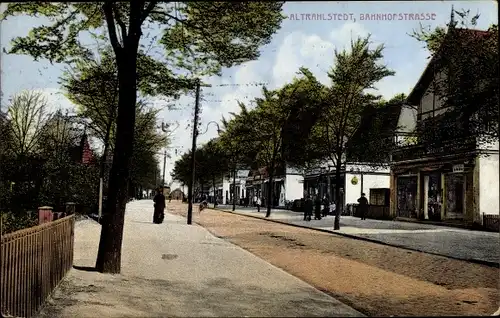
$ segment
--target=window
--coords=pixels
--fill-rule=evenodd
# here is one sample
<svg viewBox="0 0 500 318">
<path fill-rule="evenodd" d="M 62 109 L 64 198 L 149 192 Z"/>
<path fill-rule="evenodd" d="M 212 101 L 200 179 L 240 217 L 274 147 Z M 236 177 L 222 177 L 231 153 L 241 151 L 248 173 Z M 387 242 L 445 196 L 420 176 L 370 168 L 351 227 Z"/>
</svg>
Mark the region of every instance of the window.
<svg viewBox="0 0 500 318">
<path fill-rule="evenodd" d="M 369 203 L 372 205 L 387 206 L 389 205 L 389 201 L 390 189 L 386 188 L 380 188 L 376 189 L 370 189 L 369 198 Z"/>
</svg>

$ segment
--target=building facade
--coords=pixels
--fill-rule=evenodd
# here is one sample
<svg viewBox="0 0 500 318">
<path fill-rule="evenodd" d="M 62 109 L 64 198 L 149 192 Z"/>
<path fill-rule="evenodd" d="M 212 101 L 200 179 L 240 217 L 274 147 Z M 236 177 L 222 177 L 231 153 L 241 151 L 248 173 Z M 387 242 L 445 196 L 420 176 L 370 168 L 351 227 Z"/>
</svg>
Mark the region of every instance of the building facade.
<svg viewBox="0 0 500 318">
<path fill-rule="evenodd" d="M 335 175 L 335 171 L 332 165 L 325 164 L 321 167 L 308 170 L 304 177 L 304 195 L 318 195 L 321 197 L 326 197 L 345 208 L 346 204 L 356 204 L 362 193 L 365 193 L 369 203 L 374 205 L 389 206 L 390 180 L 390 170 L 388 165 L 376 165 L 372 163 L 346 163 L 341 172 L 340 178 L 337 182 Z M 336 199 L 336 187 L 340 186 L 340 198 Z"/>
<path fill-rule="evenodd" d="M 291 201 L 303 198 L 303 172 L 286 164 L 277 168 L 271 186 L 269 183 L 269 175 L 266 168 L 262 168 L 250 171 L 249 172 L 246 179 L 246 187 L 249 199 L 255 196 L 260 197 L 264 206 L 266 206 L 267 195 L 269 190 L 273 188 L 273 207 L 285 207 L 287 201 Z"/>
<path fill-rule="evenodd" d="M 416 117 L 410 125 L 414 127 L 413 133 L 407 130 L 395 137 L 401 139 L 411 136 L 412 142 L 404 143 L 392 153 L 391 174 L 391 212 L 394 217 L 408 219 L 416 219 L 440 221 L 457 221 L 467 224 L 482 224 L 482 214 L 499 215 L 499 176 L 498 169 L 499 154 L 498 141 L 481 144 L 479 136 L 469 133 L 468 126 L 456 120 L 454 125 L 443 126 L 454 106 L 445 104 L 434 88 L 437 81 L 442 81 L 446 73 L 436 68 L 432 59 L 406 101 L 416 111 Z M 443 137 L 431 139 L 425 136 L 426 132 L 436 127 L 445 127 L 443 133 L 459 131 L 452 139 Z M 403 111 L 399 120 L 408 122 L 410 117 L 403 118 Z"/>
</svg>

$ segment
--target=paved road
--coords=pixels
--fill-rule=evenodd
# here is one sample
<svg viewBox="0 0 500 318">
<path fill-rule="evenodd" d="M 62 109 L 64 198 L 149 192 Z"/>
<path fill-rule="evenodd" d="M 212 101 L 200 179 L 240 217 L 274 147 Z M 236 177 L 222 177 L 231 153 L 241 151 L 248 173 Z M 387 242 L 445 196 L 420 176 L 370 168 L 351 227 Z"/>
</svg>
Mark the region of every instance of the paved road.
<svg viewBox="0 0 500 318">
<path fill-rule="evenodd" d="M 337 232 L 370 239 L 389 244 L 461 259 L 495 263 L 499 263 L 500 257 L 500 233 L 468 230 L 448 227 L 398 221 L 364 220 L 344 215 L 341 219 L 341 230 Z M 284 210 L 273 210 L 271 214 L 272 219 L 294 224 L 327 230 L 333 230 L 334 216 L 329 216 L 321 220 L 303 221 L 303 214 Z M 237 208 L 235 212 L 261 217 L 265 217 L 265 209 L 258 213 L 255 208 Z M 222 207 L 226 210 L 231 210 L 230 208 Z"/>
<path fill-rule="evenodd" d="M 163 225 L 152 224 L 152 200 L 130 202 L 127 206 L 122 258 L 122 275 L 105 275 L 94 272 L 73 269 L 55 293 L 50 305 L 41 312 L 41 317 L 167 317 L 182 316 L 186 317 L 273 316 L 362 316 L 359 312 L 240 248 L 212 235 L 205 229 L 197 225 L 186 225 L 185 218 L 167 213 Z M 75 227 L 75 265 L 83 267 L 94 265 L 99 238 L 99 225 L 92 221 L 81 221 Z"/>
</svg>

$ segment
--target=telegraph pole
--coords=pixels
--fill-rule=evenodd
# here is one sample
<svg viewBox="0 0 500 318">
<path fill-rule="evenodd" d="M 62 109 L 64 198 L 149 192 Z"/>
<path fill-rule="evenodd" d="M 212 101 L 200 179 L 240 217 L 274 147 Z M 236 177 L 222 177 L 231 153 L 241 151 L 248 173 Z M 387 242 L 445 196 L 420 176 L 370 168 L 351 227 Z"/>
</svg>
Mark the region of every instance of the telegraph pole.
<svg viewBox="0 0 500 318">
<path fill-rule="evenodd" d="M 162 187 L 166 186 L 165 185 L 165 178 L 166 164 L 167 152 L 165 149 L 164 154 L 163 171 L 162 183 Z"/>
<path fill-rule="evenodd" d="M 198 121 L 199 109 L 200 87 L 200 81 L 198 80 L 196 84 L 196 95 L 195 104 L 194 119 L 192 140 L 191 157 L 191 179 L 189 183 L 188 192 L 188 202 L 187 223 L 188 225 L 192 224 L 193 200 L 193 189 L 195 182 L 195 162 L 196 140 L 198 132 Z"/>
</svg>

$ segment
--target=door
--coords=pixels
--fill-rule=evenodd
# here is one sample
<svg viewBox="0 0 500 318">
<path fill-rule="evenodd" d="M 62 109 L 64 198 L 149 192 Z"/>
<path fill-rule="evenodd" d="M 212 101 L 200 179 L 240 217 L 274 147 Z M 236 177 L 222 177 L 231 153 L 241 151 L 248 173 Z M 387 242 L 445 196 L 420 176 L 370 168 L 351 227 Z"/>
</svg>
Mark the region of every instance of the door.
<svg viewBox="0 0 500 318">
<path fill-rule="evenodd" d="M 416 217 L 417 187 L 417 176 L 404 176 L 402 177 L 397 177 L 397 216 L 409 218 Z"/>
<path fill-rule="evenodd" d="M 427 192 L 428 201 L 428 211 L 429 219 L 434 220 L 441 220 L 441 202 L 442 204 L 441 195 L 442 190 L 441 183 L 441 176 L 439 173 L 429 174 L 428 193 Z"/>
</svg>

